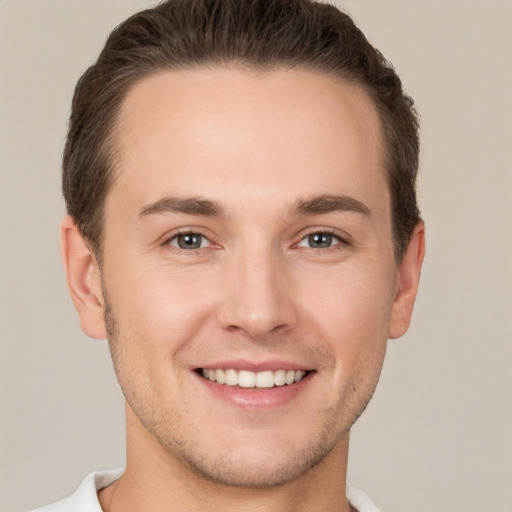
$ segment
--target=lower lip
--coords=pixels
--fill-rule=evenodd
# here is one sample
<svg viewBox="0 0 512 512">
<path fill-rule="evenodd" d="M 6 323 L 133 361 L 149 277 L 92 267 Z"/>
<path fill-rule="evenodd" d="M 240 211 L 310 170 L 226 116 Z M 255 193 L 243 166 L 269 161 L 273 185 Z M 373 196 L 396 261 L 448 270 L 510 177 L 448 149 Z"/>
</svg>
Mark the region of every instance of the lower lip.
<svg viewBox="0 0 512 512">
<path fill-rule="evenodd" d="M 300 381 L 290 385 L 276 386 L 269 388 L 241 388 L 237 386 L 230 386 L 211 381 L 201 376 L 196 374 L 196 377 L 213 393 L 228 404 L 236 406 L 242 409 L 255 411 L 260 410 L 268 410 L 284 406 L 301 394 L 310 383 L 314 372 L 310 372 Z"/>
</svg>

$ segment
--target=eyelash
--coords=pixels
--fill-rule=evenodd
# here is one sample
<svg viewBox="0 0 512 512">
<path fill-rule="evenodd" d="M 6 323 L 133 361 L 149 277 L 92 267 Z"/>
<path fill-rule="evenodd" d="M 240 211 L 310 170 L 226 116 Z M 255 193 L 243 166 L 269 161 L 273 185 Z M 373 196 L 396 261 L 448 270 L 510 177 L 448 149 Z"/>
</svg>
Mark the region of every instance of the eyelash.
<svg viewBox="0 0 512 512">
<path fill-rule="evenodd" d="M 206 249 L 211 248 L 214 244 L 207 235 L 200 230 L 196 229 L 188 229 L 181 229 L 165 240 L 162 245 L 166 246 L 170 246 L 179 251 L 191 255 L 198 254 L 199 251 Z M 309 237 L 313 235 L 327 235 L 337 240 L 337 242 L 327 247 L 321 248 L 309 247 L 305 247 L 316 252 L 326 253 L 343 249 L 350 245 L 350 241 L 331 230 L 323 228 L 316 229 L 313 229 L 302 235 L 295 247 L 304 247 L 299 245 Z M 186 249 L 178 247 L 171 243 L 179 237 L 184 235 L 199 236 L 206 240 L 210 244 L 206 247 L 201 247 L 193 249 Z"/>
<path fill-rule="evenodd" d="M 316 252 L 327 253 L 334 251 L 342 250 L 350 245 L 350 242 L 344 237 L 339 234 L 333 230 L 328 229 L 324 228 L 315 228 L 317 229 L 312 229 L 302 235 L 299 242 L 296 246 L 300 247 L 305 247 L 303 246 L 299 245 L 309 237 L 313 235 L 327 235 L 335 239 L 338 242 L 324 248 L 306 247 L 305 248 L 312 250 Z"/>
<path fill-rule="evenodd" d="M 190 255 L 198 254 L 202 250 L 210 248 L 214 244 L 207 235 L 200 230 L 195 228 L 191 229 L 183 228 L 173 233 L 170 237 L 166 238 L 162 245 L 166 246 L 170 246 L 174 249 L 181 252 Z M 181 248 L 177 246 L 172 245 L 172 241 L 176 240 L 180 236 L 185 236 L 183 235 L 199 236 L 206 240 L 210 244 L 206 247 L 201 247 L 194 249 L 187 249 Z"/>
</svg>

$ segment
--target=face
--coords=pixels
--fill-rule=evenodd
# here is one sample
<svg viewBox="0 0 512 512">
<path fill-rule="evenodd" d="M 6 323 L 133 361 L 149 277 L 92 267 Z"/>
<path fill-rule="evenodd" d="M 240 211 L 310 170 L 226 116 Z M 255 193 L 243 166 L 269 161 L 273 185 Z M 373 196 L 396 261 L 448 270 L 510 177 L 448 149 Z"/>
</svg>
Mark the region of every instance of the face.
<svg viewBox="0 0 512 512">
<path fill-rule="evenodd" d="M 319 462 L 335 455 L 347 439 L 349 428 L 368 403 L 377 382 L 393 320 L 400 274 L 393 257 L 390 196 L 387 190 L 378 115 L 369 97 L 357 86 L 311 72 L 284 70 L 260 73 L 240 69 L 170 71 L 143 80 L 132 89 L 125 100 L 117 127 L 116 178 L 106 201 L 103 259 L 101 278 L 109 341 L 118 378 L 127 400 L 129 436 L 148 438 L 171 460 L 182 462 L 206 478 L 229 485 L 248 486 L 274 485 L 299 477 Z M 93 331 L 92 323 L 82 318 L 83 329 Z"/>
</svg>

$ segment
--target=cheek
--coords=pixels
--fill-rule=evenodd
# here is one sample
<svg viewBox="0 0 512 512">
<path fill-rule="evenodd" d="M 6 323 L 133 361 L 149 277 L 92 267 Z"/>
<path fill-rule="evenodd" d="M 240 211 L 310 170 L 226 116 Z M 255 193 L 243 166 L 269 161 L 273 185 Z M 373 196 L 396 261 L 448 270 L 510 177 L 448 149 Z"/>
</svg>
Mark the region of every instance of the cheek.
<svg viewBox="0 0 512 512">
<path fill-rule="evenodd" d="M 363 269 L 354 266 L 330 270 L 328 276 L 308 282 L 302 289 L 301 294 L 304 298 L 302 316 L 309 317 L 308 324 L 314 324 L 321 337 L 329 344 L 336 357 L 337 363 L 353 367 L 359 359 L 368 357 L 368 352 L 379 351 L 386 342 L 393 299 L 392 271 L 384 269 L 382 264 L 375 262 L 371 269 L 367 266 Z"/>
<path fill-rule="evenodd" d="M 113 305 L 117 323 L 125 334 L 129 334 L 134 344 L 138 345 L 138 350 L 147 351 L 151 357 L 161 358 L 170 355 L 193 338 L 210 315 L 212 298 L 212 293 L 207 292 L 211 288 L 205 280 L 204 274 L 200 278 L 192 273 L 178 273 L 161 266 L 147 269 L 140 273 L 125 267 L 109 273 L 109 282 L 106 283 L 109 297 Z"/>
</svg>

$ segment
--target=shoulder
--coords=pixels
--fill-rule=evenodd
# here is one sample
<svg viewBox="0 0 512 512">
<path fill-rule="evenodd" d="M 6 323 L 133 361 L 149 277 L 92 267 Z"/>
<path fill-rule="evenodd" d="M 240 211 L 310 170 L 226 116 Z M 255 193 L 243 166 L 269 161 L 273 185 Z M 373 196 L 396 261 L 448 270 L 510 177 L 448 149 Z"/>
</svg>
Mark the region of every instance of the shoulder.
<svg viewBox="0 0 512 512">
<path fill-rule="evenodd" d="M 359 512 L 382 512 L 366 494 L 362 491 L 349 485 L 347 485 L 346 491 L 348 500 L 351 505 Z"/>
<path fill-rule="evenodd" d="M 109 471 L 90 473 L 83 481 L 76 491 L 72 495 L 57 502 L 40 508 L 34 509 L 28 512 L 102 512 L 98 499 L 97 492 L 101 489 L 111 484 L 121 476 L 123 471 L 122 469 Z"/>
</svg>

